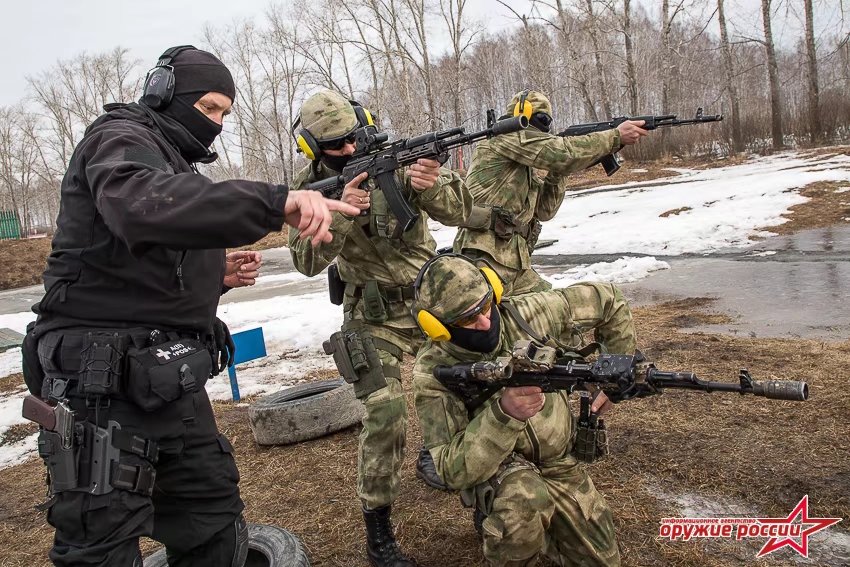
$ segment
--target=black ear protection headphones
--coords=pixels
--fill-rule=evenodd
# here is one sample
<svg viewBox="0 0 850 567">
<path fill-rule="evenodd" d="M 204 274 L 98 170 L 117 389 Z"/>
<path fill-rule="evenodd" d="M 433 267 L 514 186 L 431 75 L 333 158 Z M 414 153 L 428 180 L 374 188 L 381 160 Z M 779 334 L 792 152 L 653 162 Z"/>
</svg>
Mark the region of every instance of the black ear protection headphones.
<svg viewBox="0 0 850 567">
<path fill-rule="evenodd" d="M 312 161 L 319 159 L 322 154 L 321 144 L 335 141 L 337 140 L 328 140 L 320 142 L 305 128 L 300 128 L 295 138 L 297 145 L 297 151 L 304 153 L 305 157 Z M 348 100 L 354 110 L 357 121 L 356 129 L 368 126 L 374 126 L 374 121 L 371 112 L 354 100 Z M 294 133 L 296 129 L 301 123 L 300 112 L 298 117 L 292 125 L 292 130 Z"/>
<path fill-rule="evenodd" d="M 426 310 L 418 308 L 420 288 L 425 273 L 434 262 L 440 259 L 448 257 L 459 257 L 477 266 L 493 293 L 493 299 L 496 304 L 500 304 L 504 289 L 501 281 L 497 274 L 490 264 L 484 259 L 475 260 L 465 255 L 457 253 L 448 253 L 435 256 L 428 260 L 421 268 L 414 282 L 414 300 L 412 310 L 412 315 L 425 335 L 433 341 L 447 341 L 451 339 L 451 334 L 446 325 L 430 312 Z M 476 262 L 483 262 L 485 266 L 479 266 Z"/>
<path fill-rule="evenodd" d="M 168 48 L 160 57 L 155 67 L 148 71 L 145 80 L 144 88 L 141 100 L 145 105 L 155 110 L 162 110 L 169 105 L 173 97 L 175 85 L 174 68 L 169 64 L 178 54 L 184 51 L 196 48 L 190 44 Z"/>
<path fill-rule="evenodd" d="M 546 132 L 550 131 L 553 119 L 551 115 L 545 112 L 539 111 L 535 111 L 532 104 L 527 99 L 530 91 L 526 89 L 520 93 L 520 98 L 513 110 L 513 116 L 524 116 L 529 119 L 529 124 L 541 131 Z"/>
</svg>

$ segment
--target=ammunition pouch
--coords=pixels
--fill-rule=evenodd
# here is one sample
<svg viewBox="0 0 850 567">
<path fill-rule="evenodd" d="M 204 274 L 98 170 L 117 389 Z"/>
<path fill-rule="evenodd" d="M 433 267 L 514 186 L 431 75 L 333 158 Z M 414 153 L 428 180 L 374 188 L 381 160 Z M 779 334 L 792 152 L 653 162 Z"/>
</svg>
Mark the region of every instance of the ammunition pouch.
<svg viewBox="0 0 850 567">
<path fill-rule="evenodd" d="M 38 355 L 38 340 L 35 334 L 35 322 L 31 322 L 27 326 L 25 335 L 21 345 L 22 355 L 22 371 L 25 383 L 30 393 L 36 396 L 41 396 L 45 378 L 45 374 Z"/>
<path fill-rule="evenodd" d="M 591 415 L 589 410 L 590 400 L 588 396 L 581 396 L 581 413 L 576 427 L 572 455 L 581 462 L 592 463 L 607 457 L 610 452 L 608 441 L 608 432 L 604 420 L 595 415 Z"/>
<path fill-rule="evenodd" d="M 131 347 L 127 352 L 126 396 L 145 411 L 156 411 L 166 404 L 176 400 L 185 394 L 191 394 L 203 388 L 212 371 L 212 361 L 209 351 L 200 341 L 190 338 L 182 338 L 143 348 Z"/>
<path fill-rule="evenodd" d="M 491 212 L 491 219 L 490 230 L 491 228 L 499 239 L 510 240 L 517 231 L 517 227 L 516 216 L 512 213 L 500 207 L 492 207 Z"/>
<path fill-rule="evenodd" d="M 529 253 L 532 253 L 536 245 L 542 230 L 542 223 L 537 218 L 533 218 L 527 226 L 527 232 L 524 237 L 528 246 Z"/>
<path fill-rule="evenodd" d="M 336 332 L 323 345 L 325 353 L 333 355 L 335 363 L 344 380 L 353 385 L 355 396 L 362 401 L 372 393 L 387 386 L 380 358 L 370 333 L 361 326 Z"/>
<path fill-rule="evenodd" d="M 333 305 L 342 305 L 344 300 L 345 283 L 341 278 L 339 274 L 339 269 L 337 264 L 330 264 L 327 271 L 328 279 L 328 285 L 330 300 Z"/>
<path fill-rule="evenodd" d="M 108 334 L 88 332 L 83 339 L 83 346 L 80 356 L 80 364 L 78 391 L 87 396 L 99 396 L 114 395 L 121 392 L 121 379 L 123 358 L 129 342 L 129 337 L 125 334 L 114 333 Z"/>
<path fill-rule="evenodd" d="M 503 240 L 510 240 L 515 234 L 525 238 L 529 248 L 529 252 L 533 250 L 542 229 L 542 225 L 538 219 L 534 218 L 528 223 L 519 223 L 515 214 L 499 206 L 489 207 L 489 218 L 485 217 L 488 207 L 480 206 L 473 207 L 473 212 L 466 220 L 462 226 L 474 230 L 492 230 L 497 237 Z"/>
<path fill-rule="evenodd" d="M 387 309 L 383 295 L 377 281 L 372 280 L 367 282 L 363 289 L 362 296 L 364 315 L 364 319 L 368 322 L 374 324 L 381 324 L 385 322 L 387 318 Z"/>
</svg>

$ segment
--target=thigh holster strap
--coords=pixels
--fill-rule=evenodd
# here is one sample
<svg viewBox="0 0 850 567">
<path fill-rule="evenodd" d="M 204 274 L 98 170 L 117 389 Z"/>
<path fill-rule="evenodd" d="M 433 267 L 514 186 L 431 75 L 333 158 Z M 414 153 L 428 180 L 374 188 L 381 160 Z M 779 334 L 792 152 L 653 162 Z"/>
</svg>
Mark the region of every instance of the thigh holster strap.
<svg viewBox="0 0 850 567">
<path fill-rule="evenodd" d="M 147 464 L 135 466 L 114 462 L 112 468 L 110 482 L 114 488 L 130 491 L 150 496 L 154 487 L 156 472 L 154 468 Z"/>
</svg>

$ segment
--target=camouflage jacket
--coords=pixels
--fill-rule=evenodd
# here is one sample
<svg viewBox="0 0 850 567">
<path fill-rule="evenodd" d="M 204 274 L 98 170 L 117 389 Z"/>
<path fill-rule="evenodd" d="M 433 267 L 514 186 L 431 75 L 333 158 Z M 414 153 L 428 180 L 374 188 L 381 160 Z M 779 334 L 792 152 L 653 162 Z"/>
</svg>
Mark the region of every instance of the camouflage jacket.
<svg viewBox="0 0 850 567">
<path fill-rule="evenodd" d="M 471 352 L 447 342 L 426 342 L 417 357 L 414 369 L 414 390 L 416 407 L 426 448 L 431 450 L 439 476 L 451 487 L 458 490 L 469 489 L 493 476 L 505 458 L 515 451 L 538 466 L 559 460 L 571 459 L 572 418 L 566 392 L 548 393 L 543 410 L 525 422 L 513 418 L 503 412 L 498 402 L 502 392 L 496 393 L 470 416 L 461 398 L 444 387 L 432 375 L 433 366 L 475 362 L 509 355 L 515 341 L 530 338 L 504 308 L 500 308 L 501 318 L 501 340 L 496 350 L 489 354 Z M 513 297 L 510 301 L 534 330 L 567 345 L 579 346 L 582 332 L 594 329 L 597 338 L 611 353 L 633 353 L 636 346 L 634 328 L 627 303 L 617 288 L 609 284 L 582 283 L 565 288 Z"/>
<path fill-rule="evenodd" d="M 559 137 L 531 128 L 516 133 L 496 137 L 478 143 L 466 179 L 466 183 L 476 205 L 498 206 L 514 214 L 518 224 L 527 224 L 533 220 L 547 221 L 554 217 L 563 201 L 565 176 L 570 173 L 584 169 L 620 146 L 619 132 L 614 130 L 573 137 Z M 498 238 L 493 230 L 478 230 L 460 228 L 453 247 L 458 251 L 467 248 L 485 251 L 503 265 L 519 270 L 530 268 L 530 253 L 525 238 L 515 234 L 510 240 Z M 532 168 L 547 170 L 549 174 L 542 180 L 533 173 Z"/>
<path fill-rule="evenodd" d="M 382 192 L 377 189 L 371 192 L 371 207 L 367 216 L 348 217 L 336 212 L 330 228 L 334 240 L 314 248 L 309 240 L 299 240 L 299 231 L 290 229 L 289 244 L 294 265 L 298 271 L 308 276 L 317 275 L 336 258 L 342 280 L 361 287 L 368 281 L 373 280 L 386 287 L 411 286 L 422 265 L 435 254 L 435 242 L 427 226 L 428 216 L 447 226 L 456 226 L 468 216 L 472 206 L 472 199 L 462 180 L 456 173 L 444 168 L 433 187 L 420 192 L 412 188 L 408 178 L 398 177 L 403 183 L 405 194 L 412 208 L 421 215 L 414 227 L 397 239 L 391 238 L 397 223 Z M 314 161 L 298 174 L 290 190 L 298 190 L 307 183 L 338 175 L 318 161 Z M 409 302 L 399 302 L 388 305 L 391 326 L 416 327 L 409 311 Z"/>
</svg>

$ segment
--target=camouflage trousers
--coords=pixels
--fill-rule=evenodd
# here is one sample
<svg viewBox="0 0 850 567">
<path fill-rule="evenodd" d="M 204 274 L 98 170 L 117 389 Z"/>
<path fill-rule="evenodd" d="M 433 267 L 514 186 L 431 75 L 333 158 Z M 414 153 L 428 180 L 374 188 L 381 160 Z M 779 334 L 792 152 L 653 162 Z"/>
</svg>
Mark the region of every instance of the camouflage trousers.
<svg viewBox="0 0 850 567">
<path fill-rule="evenodd" d="M 526 466 L 509 466 L 494 479 L 495 491 L 490 511 L 483 523 L 483 552 L 490 565 L 515 567 L 534 565 L 541 553 L 561 566 L 585 567 L 620 566 L 620 558 L 615 536 L 611 510 L 583 468 L 571 456 L 539 468 L 524 461 Z"/>
<path fill-rule="evenodd" d="M 471 258 L 481 258 L 486 260 L 493 267 L 503 284 L 504 288 L 504 296 L 509 297 L 534 292 L 547 291 L 552 289 L 552 285 L 542 278 L 533 268 L 521 269 L 518 270 L 507 266 L 499 262 L 489 253 L 481 250 L 466 248 L 461 253 Z"/>
<path fill-rule="evenodd" d="M 367 324 L 366 328 L 373 337 L 381 339 L 376 346 L 382 365 L 387 386 L 372 393 L 362 400 L 366 410 L 359 439 L 357 485 L 357 494 L 367 509 L 375 509 L 392 503 L 397 498 L 400 482 L 400 472 L 406 444 L 407 409 L 400 377 L 400 368 L 402 353 L 415 355 L 424 340 L 418 328 L 403 329 Z M 391 343 L 396 349 L 382 342 Z"/>
</svg>

